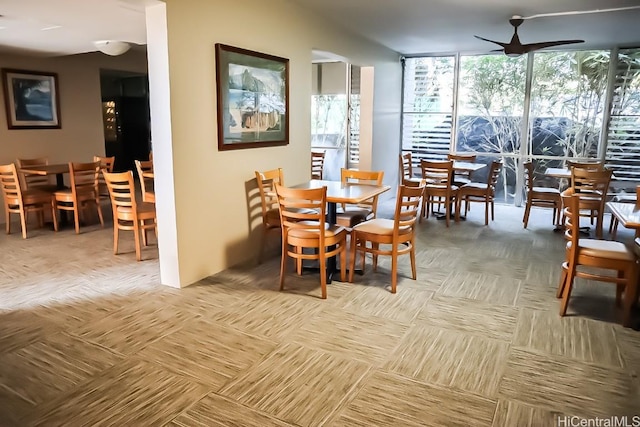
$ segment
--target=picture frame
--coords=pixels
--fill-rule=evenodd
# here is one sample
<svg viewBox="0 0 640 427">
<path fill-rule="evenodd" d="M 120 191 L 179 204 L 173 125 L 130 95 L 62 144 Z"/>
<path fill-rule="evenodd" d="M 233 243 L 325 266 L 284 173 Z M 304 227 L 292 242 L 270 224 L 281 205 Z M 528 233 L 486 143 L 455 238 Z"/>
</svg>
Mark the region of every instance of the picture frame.
<svg viewBox="0 0 640 427">
<path fill-rule="evenodd" d="M 11 69 L 2 68 L 2 76 L 8 129 L 57 129 L 61 128 L 58 83 L 58 77 L 56 73 Z"/>
<path fill-rule="evenodd" d="M 218 43 L 215 46 L 218 135 L 218 147 L 219 151 L 228 150 L 287 145 L 289 141 L 289 59 Z"/>
</svg>

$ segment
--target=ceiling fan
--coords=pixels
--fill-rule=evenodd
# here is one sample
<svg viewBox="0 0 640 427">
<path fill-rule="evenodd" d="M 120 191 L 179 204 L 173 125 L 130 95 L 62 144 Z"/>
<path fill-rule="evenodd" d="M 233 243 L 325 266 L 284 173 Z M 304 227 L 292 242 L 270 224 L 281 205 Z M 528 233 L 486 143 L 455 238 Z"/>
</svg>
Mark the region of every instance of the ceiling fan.
<svg viewBox="0 0 640 427">
<path fill-rule="evenodd" d="M 473 36 L 479 39 L 493 43 L 494 43 L 502 47 L 502 49 L 497 49 L 493 51 L 503 51 L 508 56 L 515 57 L 537 50 L 549 47 L 579 43 L 583 43 L 585 40 L 561 40 L 523 44 L 521 43 L 518 34 L 518 27 L 523 23 L 525 18 L 515 14 L 509 21 L 514 28 L 514 33 L 511 39 L 508 43 L 491 40 L 478 36 Z"/>
</svg>

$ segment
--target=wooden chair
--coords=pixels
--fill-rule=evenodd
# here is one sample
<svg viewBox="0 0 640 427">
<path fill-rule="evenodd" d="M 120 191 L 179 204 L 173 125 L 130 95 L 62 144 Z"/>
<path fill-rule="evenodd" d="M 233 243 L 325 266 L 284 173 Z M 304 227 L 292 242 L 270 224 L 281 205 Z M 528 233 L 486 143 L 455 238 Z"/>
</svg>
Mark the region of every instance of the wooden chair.
<svg viewBox="0 0 640 427">
<path fill-rule="evenodd" d="M 587 162 L 573 161 L 569 160 L 568 162 L 567 160 L 567 167 L 570 169 L 574 168 L 594 170 L 600 170 L 604 169 L 604 163 L 602 162 Z"/>
<path fill-rule="evenodd" d="M 350 228 L 359 223 L 365 221 L 375 218 L 377 209 L 378 195 L 373 198 L 362 202 L 356 205 L 350 205 L 342 204 L 341 210 L 337 213 L 336 220 L 337 224 Z M 378 185 L 383 185 L 384 171 L 367 171 L 346 169 L 341 168 L 341 183 L 354 183 Z"/>
<path fill-rule="evenodd" d="M 42 227 L 44 222 L 44 211 L 51 209 L 55 219 L 55 213 L 52 208 L 52 193 L 36 189 L 23 189 L 15 164 L 12 163 L 7 165 L 0 165 L 0 182 L 4 198 L 6 230 L 7 235 L 11 233 L 11 213 L 18 214 L 20 218 L 23 239 L 27 239 L 27 226 L 28 214 L 35 211 L 38 215 L 39 226 Z"/>
<path fill-rule="evenodd" d="M 399 156 L 399 171 L 400 181 L 403 186 L 406 181 L 411 181 L 414 183 L 420 183 L 422 179 L 414 173 L 414 171 L 411 152 L 407 152 Z"/>
<path fill-rule="evenodd" d="M 147 230 L 154 229 L 157 235 L 155 204 L 146 202 L 138 203 L 135 196 L 135 186 L 132 172 L 128 171 L 119 173 L 111 173 L 103 171 L 104 178 L 110 193 L 114 225 L 114 254 L 118 255 L 118 250 L 119 230 L 128 230 L 134 232 L 134 238 L 137 261 L 141 261 L 141 247 L 140 240 L 142 235 L 142 243 L 146 248 L 147 244 Z"/>
<path fill-rule="evenodd" d="M 20 174 L 22 181 L 23 188 L 26 190 L 31 190 L 35 189 L 43 191 L 52 192 L 58 190 L 57 185 L 52 183 L 49 175 L 30 174 L 21 172 Z M 41 158 L 19 159 L 16 162 L 18 169 L 34 166 L 43 166 L 49 164 L 48 158 L 42 157 Z"/>
<path fill-rule="evenodd" d="M 539 187 L 535 186 L 534 175 L 534 167 L 533 162 L 528 161 L 523 164 L 525 173 L 526 205 L 523 220 L 524 228 L 527 228 L 531 207 L 549 207 L 553 209 L 553 221 L 554 225 L 559 225 L 561 220 L 562 202 L 560 192 L 558 188 Z"/>
<path fill-rule="evenodd" d="M 323 171 L 325 155 L 325 151 L 319 152 L 315 152 L 311 151 L 311 179 L 322 180 L 323 178 Z"/>
<path fill-rule="evenodd" d="M 102 169 L 112 174 L 115 161 L 115 156 L 106 157 L 100 156 L 94 156 L 93 159 L 94 162 L 100 162 L 101 171 Z M 110 197 L 106 183 L 104 180 L 104 176 L 100 172 L 98 180 L 98 190 L 99 196 L 101 200 L 105 199 L 110 200 Z"/>
<path fill-rule="evenodd" d="M 314 189 L 301 189 L 287 188 L 277 184 L 275 186 L 279 204 L 282 229 L 282 250 L 280 280 L 280 290 L 284 290 L 284 284 L 287 258 L 290 257 L 296 260 L 299 274 L 303 260 L 318 260 L 320 268 L 321 291 L 323 300 L 327 298 L 327 291 L 326 287 L 327 277 L 326 271 L 328 258 L 340 255 L 340 272 L 341 282 L 346 280 L 346 245 L 347 231 L 343 226 L 327 224 L 325 219 L 326 215 L 326 187 Z M 312 248 L 313 252 L 304 253 L 304 248 Z"/>
<path fill-rule="evenodd" d="M 261 172 L 255 171 L 256 180 L 260 194 L 261 200 L 262 224 L 263 232 L 258 259 L 258 263 L 261 263 L 266 242 L 269 233 L 275 230 L 280 232 L 281 226 L 278 200 L 275 190 L 275 184 L 284 185 L 283 178 L 283 172 L 281 168 Z"/>
<path fill-rule="evenodd" d="M 491 211 L 491 220 L 494 220 L 494 207 L 495 189 L 499 176 L 502 165 L 502 161 L 492 161 L 486 183 L 479 183 L 473 182 L 460 187 L 458 197 L 456 213 L 456 217 L 458 220 L 463 200 L 465 204 L 465 215 L 467 214 L 470 202 L 479 202 L 485 204 L 485 225 L 488 225 L 489 219 L 489 208 Z"/>
<path fill-rule="evenodd" d="M 398 256 L 405 254 L 410 254 L 413 281 L 417 279 L 415 252 L 415 224 L 420 211 L 420 205 L 425 194 L 423 184 L 414 187 L 399 185 L 395 213 L 393 219 L 378 218 L 358 224 L 351 230 L 351 236 L 349 282 L 353 282 L 353 275 L 355 268 L 356 251 L 362 252 L 362 271 L 365 267 L 365 254 L 370 252 L 373 256 L 373 264 L 374 272 L 377 268 L 378 255 L 391 255 L 392 273 L 391 293 L 396 293 L 398 269 Z"/>
<path fill-rule="evenodd" d="M 424 189 L 424 199 L 421 217 L 422 216 L 428 217 L 434 203 L 444 203 L 446 226 L 449 227 L 450 223 L 450 219 L 453 213 L 453 208 L 458 196 L 458 187 L 453 184 L 453 161 L 449 160 L 445 161 L 437 161 L 421 160 L 422 179 L 426 182 Z"/>
<path fill-rule="evenodd" d="M 80 163 L 70 162 L 69 166 L 71 187 L 67 189 L 57 190 L 53 195 L 52 203 L 54 208 L 54 215 L 56 210 L 71 211 L 74 213 L 74 221 L 76 234 L 80 233 L 80 216 L 88 205 L 95 204 L 101 225 L 104 226 L 104 221 L 100 203 L 100 199 L 98 191 L 99 175 L 101 170 L 100 161 L 86 163 Z M 54 223 L 54 229 L 58 232 L 57 221 L 55 218 Z"/>
<path fill-rule="evenodd" d="M 149 178 L 143 176 L 143 174 L 149 172 L 153 172 L 153 161 L 148 161 L 134 160 L 140 184 L 143 202 L 155 203 L 155 194 L 153 186 L 153 179 Z"/>
<path fill-rule="evenodd" d="M 623 325 L 630 326 L 632 305 L 635 301 L 637 293 L 637 264 L 635 254 L 622 243 L 613 241 L 590 239 L 580 239 L 580 228 L 579 213 L 582 201 L 579 195 L 565 192 L 562 197 L 565 208 L 564 212 L 567 242 L 566 249 L 566 259 L 563 263 L 560 281 L 556 296 L 562 299 L 560 310 L 560 315 L 565 316 L 575 277 L 579 277 L 591 280 L 608 282 L 616 284 L 616 304 L 620 306 L 624 292 Z M 611 270 L 616 271 L 616 275 L 601 274 L 597 269 Z"/>
<path fill-rule="evenodd" d="M 607 194 L 612 174 L 612 170 L 608 169 L 586 169 L 575 167 L 571 168 L 571 179 L 570 194 L 580 194 L 580 216 L 586 216 L 590 218 L 592 225 L 595 218 L 596 221 L 596 237 L 601 239 L 603 235 L 603 216 L 607 199 Z"/>
<path fill-rule="evenodd" d="M 471 176 L 473 171 L 458 171 L 454 172 L 453 185 L 460 187 L 471 182 L 472 182 Z M 448 154 L 447 159 L 454 161 L 460 161 L 472 163 L 476 163 L 477 156 L 474 154 Z"/>
</svg>

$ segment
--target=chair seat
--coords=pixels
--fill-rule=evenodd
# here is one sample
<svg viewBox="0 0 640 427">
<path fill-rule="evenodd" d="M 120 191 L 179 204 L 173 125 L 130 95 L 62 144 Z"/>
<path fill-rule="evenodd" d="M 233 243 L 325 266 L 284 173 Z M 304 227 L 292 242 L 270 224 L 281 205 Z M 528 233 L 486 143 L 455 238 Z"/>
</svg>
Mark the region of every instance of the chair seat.
<svg viewBox="0 0 640 427">
<path fill-rule="evenodd" d="M 377 218 L 372 220 L 361 223 L 355 226 L 354 229 L 361 233 L 368 233 L 380 235 L 392 235 L 394 230 L 394 220 L 390 219 L 381 218 Z M 409 227 L 399 227 L 399 234 L 401 235 L 411 233 L 412 229 Z"/>
<path fill-rule="evenodd" d="M 455 176 L 453 182 L 454 185 L 460 187 L 467 184 L 472 183 L 471 179 L 458 176 Z"/>
<path fill-rule="evenodd" d="M 58 186 L 54 184 L 44 184 L 42 185 L 36 185 L 30 186 L 29 190 L 35 190 L 47 192 L 51 193 L 56 191 L 59 190 Z"/>
<path fill-rule="evenodd" d="M 367 220 L 373 214 L 372 210 L 367 208 L 353 207 L 347 207 L 346 211 L 338 212 L 336 218 L 337 224 L 346 227 L 352 227 Z"/>
<path fill-rule="evenodd" d="M 28 205 L 32 204 L 45 203 L 50 203 L 52 193 L 44 191 L 33 189 L 22 191 L 22 195 L 23 203 Z M 11 205 L 18 205 L 18 198 L 10 198 L 6 201 Z"/>
<path fill-rule="evenodd" d="M 55 192 L 53 194 L 56 200 L 60 202 L 66 202 L 71 203 L 74 201 L 73 194 L 71 189 L 63 189 Z M 84 192 L 79 192 L 77 195 L 78 200 L 82 201 L 87 200 L 94 200 L 96 197 L 94 191 L 86 191 Z"/>
<path fill-rule="evenodd" d="M 541 187 L 533 187 L 530 191 L 530 193 L 541 196 L 553 196 L 559 198 L 560 198 L 560 193 L 559 189 L 555 188 Z"/>
<path fill-rule="evenodd" d="M 481 191 L 483 192 L 487 190 L 488 186 L 486 183 L 472 182 L 471 182 L 461 187 L 461 191 L 463 189 L 466 191 L 471 191 L 476 190 Z"/>
<path fill-rule="evenodd" d="M 635 260 L 635 255 L 629 251 L 627 247 L 623 243 L 615 241 L 600 240 L 594 239 L 580 239 L 579 244 L 579 254 L 584 256 L 631 261 Z M 570 250 L 571 246 L 571 242 L 567 242 L 567 249 Z"/>
<path fill-rule="evenodd" d="M 139 220 L 146 220 L 155 218 L 156 214 L 155 209 L 155 204 L 146 202 L 142 202 L 137 204 L 137 216 Z M 133 211 L 131 207 L 118 206 L 117 211 L 122 219 L 127 220 L 132 220 L 134 216 Z"/>
<path fill-rule="evenodd" d="M 306 229 L 296 228 L 290 230 L 288 236 L 290 238 L 300 238 L 302 239 L 317 238 L 319 237 L 317 229 Z M 331 239 L 342 233 L 347 231 L 344 227 L 337 225 L 332 225 L 326 224 L 325 231 L 325 239 Z"/>
</svg>

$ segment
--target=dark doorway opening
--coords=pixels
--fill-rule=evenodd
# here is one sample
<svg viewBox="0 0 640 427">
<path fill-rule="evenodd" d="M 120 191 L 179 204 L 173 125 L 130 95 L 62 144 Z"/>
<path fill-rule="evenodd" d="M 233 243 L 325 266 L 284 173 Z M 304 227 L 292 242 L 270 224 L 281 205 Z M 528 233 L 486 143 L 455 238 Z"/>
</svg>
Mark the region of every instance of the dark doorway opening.
<svg viewBox="0 0 640 427">
<path fill-rule="evenodd" d="M 114 171 L 135 170 L 134 160 L 147 160 L 151 149 L 150 114 L 149 110 L 148 77 L 144 74 L 113 70 L 101 70 L 100 74 L 106 156 L 115 156 Z"/>
</svg>

